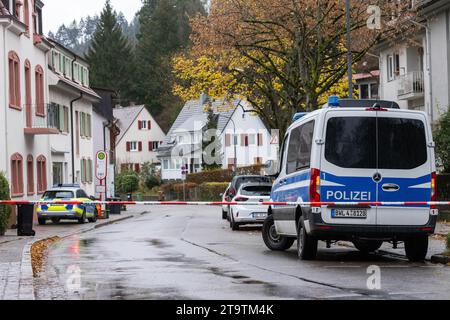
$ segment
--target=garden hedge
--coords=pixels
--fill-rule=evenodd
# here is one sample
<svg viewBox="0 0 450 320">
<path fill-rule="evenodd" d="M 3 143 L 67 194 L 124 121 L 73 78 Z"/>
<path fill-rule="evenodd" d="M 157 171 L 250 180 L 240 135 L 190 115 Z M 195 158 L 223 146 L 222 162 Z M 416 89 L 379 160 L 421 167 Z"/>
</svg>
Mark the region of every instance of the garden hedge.
<svg viewBox="0 0 450 320">
<path fill-rule="evenodd" d="M 4 205 L 0 205 L 0 236 L 4 235 L 8 226 L 8 224 L 11 212 L 11 207 L 9 206 Z M 0 200 L 10 200 L 10 193 L 8 180 L 6 178 L 4 174 L 0 172 Z"/>
</svg>

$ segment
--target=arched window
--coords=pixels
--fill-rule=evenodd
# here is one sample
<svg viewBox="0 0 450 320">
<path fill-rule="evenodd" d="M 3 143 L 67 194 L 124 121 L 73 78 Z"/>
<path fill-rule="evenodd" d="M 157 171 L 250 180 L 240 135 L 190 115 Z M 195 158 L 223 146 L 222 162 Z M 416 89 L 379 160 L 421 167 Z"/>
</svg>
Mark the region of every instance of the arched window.
<svg viewBox="0 0 450 320">
<path fill-rule="evenodd" d="M 26 26 L 26 32 L 28 36 L 29 34 L 30 18 L 29 1 L 30 0 L 24 0 L 24 21 L 23 21 Z"/>
<path fill-rule="evenodd" d="M 41 194 L 45 192 L 47 187 L 47 183 L 46 164 L 46 158 L 42 155 L 41 155 L 36 159 L 37 167 L 37 190 L 38 194 Z"/>
<path fill-rule="evenodd" d="M 20 81 L 20 71 L 19 67 L 20 63 L 20 60 L 16 52 L 10 51 L 8 56 L 9 78 L 9 106 L 12 108 L 21 109 L 21 102 Z"/>
<path fill-rule="evenodd" d="M 13 197 L 18 197 L 23 196 L 24 192 L 23 175 L 23 160 L 22 156 L 18 153 L 15 153 L 15 154 L 11 156 L 11 193 Z"/>
<path fill-rule="evenodd" d="M 28 195 L 33 195 L 34 193 L 34 170 L 33 157 L 32 155 L 28 155 L 27 160 L 27 189 Z"/>
<path fill-rule="evenodd" d="M 32 123 L 31 124 L 32 118 L 31 114 L 32 102 L 31 80 L 31 65 L 28 59 L 26 59 L 24 64 L 25 84 L 25 96 L 26 102 L 25 100 L 26 118 L 26 123 L 27 127 L 31 127 Z"/>
<path fill-rule="evenodd" d="M 35 69 L 35 75 L 36 97 L 36 115 L 41 116 L 45 116 L 44 95 L 44 73 L 42 67 L 38 64 Z"/>
</svg>

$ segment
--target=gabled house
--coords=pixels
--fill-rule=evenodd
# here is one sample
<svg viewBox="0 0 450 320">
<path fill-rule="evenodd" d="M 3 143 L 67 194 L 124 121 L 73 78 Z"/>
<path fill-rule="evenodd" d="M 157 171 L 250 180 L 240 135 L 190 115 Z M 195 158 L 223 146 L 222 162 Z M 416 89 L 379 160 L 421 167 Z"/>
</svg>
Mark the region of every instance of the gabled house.
<svg viewBox="0 0 450 320">
<path fill-rule="evenodd" d="M 424 0 L 413 2 L 419 9 L 415 22 L 418 30 L 408 41 L 398 42 L 394 45 L 388 42 L 384 43 L 377 48 L 380 61 L 380 84 L 381 98 L 387 100 L 393 100 L 398 102 L 401 108 L 426 111 L 430 118 L 430 122 L 435 122 L 448 108 L 450 104 L 450 2 L 446 0 Z"/>
<path fill-rule="evenodd" d="M 154 118 L 144 105 L 137 106 L 121 107 L 122 106 L 115 107 L 113 111 L 114 117 L 118 120 L 117 124 L 121 132 L 117 137 L 116 142 L 116 171 L 120 172 L 129 169 L 140 172 L 142 165 L 146 163 L 159 164 L 156 151 L 165 139 L 166 135 Z"/>
<path fill-rule="evenodd" d="M 93 105 L 100 103 L 101 98 L 89 85 L 89 64 L 84 59 L 50 38 L 49 40 L 53 47 L 48 57 L 48 74 L 47 81 L 49 88 L 48 121 L 52 127 L 57 128 L 58 134 L 50 138 L 52 181 L 53 185 L 64 183 L 78 183 L 91 197 L 95 194 L 94 171 L 95 160 L 94 147 L 94 138 L 93 121 Z"/>
<path fill-rule="evenodd" d="M 46 40 L 42 32 L 42 13 L 43 3 L 38 0 L 0 0 L 0 115 L 0 171 L 5 172 L 10 181 L 11 194 L 13 198 L 30 199 L 36 199 L 45 191 L 51 182 L 51 155 L 49 146 L 50 136 L 58 134 L 58 130 L 49 122 L 48 108 L 49 94 L 47 82 L 47 57 L 53 45 Z"/>
<path fill-rule="evenodd" d="M 217 134 L 221 142 L 221 163 L 223 168 L 233 168 L 265 163 L 266 161 L 276 159 L 278 150 L 278 140 L 265 125 L 258 115 L 252 112 L 251 106 L 243 100 L 235 100 L 231 102 L 219 100 L 212 100 L 205 95 L 201 95 L 200 99 L 188 101 L 182 109 L 167 135 L 166 139 L 158 151 L 158 157 L 161 161 L 162 169 L 162 179 L 168 181 L 172 180 L 176 181 L 183 179 L 182 168 L 189 173 L 202 172 L 202 159 L 203 155 L 202 144 L 208 116 L 208 111 L 211 107 L 217 119 Z"/>
</svg>

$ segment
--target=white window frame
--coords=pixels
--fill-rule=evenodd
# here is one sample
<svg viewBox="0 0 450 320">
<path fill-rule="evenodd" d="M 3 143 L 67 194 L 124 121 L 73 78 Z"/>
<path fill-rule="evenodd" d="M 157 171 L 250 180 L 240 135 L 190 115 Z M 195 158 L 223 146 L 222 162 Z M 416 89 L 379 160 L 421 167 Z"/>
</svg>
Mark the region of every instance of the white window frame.
<svg viewBox="0 0 450 320">
<path fill-rule="evenodd" d="M 138 142 L 136 141 L 131 141 L 130 144 L 130 152 L 138 152 Z"/>
<path fill-rule="evenodd" d="M 142 122 L 141 120 L 141 129 L 143 130 L 147 130 L 147 121 L 143 120 Z"/>
</svg>

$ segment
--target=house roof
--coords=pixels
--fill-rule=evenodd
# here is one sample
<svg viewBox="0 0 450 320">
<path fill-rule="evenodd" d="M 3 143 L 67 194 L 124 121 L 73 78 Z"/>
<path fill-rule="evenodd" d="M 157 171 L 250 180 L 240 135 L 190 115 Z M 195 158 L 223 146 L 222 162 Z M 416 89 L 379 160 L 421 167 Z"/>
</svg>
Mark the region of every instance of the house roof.
<svg viewBox="0 0 450 320">
<path fill-rule="evenodd" d="M 187 102 L 180 112 L 168 133 L 164 142 L 161 147 L 162 149 L 174 146 L 171 140 L 173 135 L 178 132 L 186 131 L 191 132 L 201 130 L 207 123 L 207 119 L 208 115 L 207 111 L 208 105 L 203 103 L 202 99 L 197 100 L 191 100 Z M 240 100 L 234 100 L 231 104 L 222 102 L 224 100 L 216 100 L 211 102 L 211 105 L 214 111 L 214 114 L 218 116 L 218 131 L 221 132 L 224 130 L 236 108 Z"/>
<path fill-rule="evenodd" d="M 114 118 L 119 119 L 118 126 L 120 129 L 120 133 L 118 137 L 117 136 L 117 141 L 120 141 L 124 136 L 128 130 L 145 107 L 144 105 L 138 105 L 140 106 L 118 107 L 113 109 Z"/>
<path fill-rule="evenodd" d="M 101 98 L 101 99 L 99 103 L 94 103 L 93 106 L 95 111 L 106 119 L 110 121 L 114 120 L 113 108 L 114 104 L 113 105 L 113 100 L 116 96 L 116 92 L 113 90 L 106 89 L 94 87 L 92 88 Z"/>
</svg>

